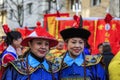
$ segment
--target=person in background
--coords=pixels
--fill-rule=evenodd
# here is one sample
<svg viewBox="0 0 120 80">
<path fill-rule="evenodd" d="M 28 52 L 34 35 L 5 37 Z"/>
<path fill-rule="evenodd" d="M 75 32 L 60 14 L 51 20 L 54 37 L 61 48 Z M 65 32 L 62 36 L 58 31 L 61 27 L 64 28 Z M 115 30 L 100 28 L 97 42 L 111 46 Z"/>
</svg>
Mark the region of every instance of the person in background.
<svg viewBox="0 0 120 80">
<path fill-rule="evenodd" d="M 59 74 L 59 80 L 74 80 L 72 79 L 81 80 L 104 80 L 106 79 L 105 72 L 104 68 L 103 68 L 99 62 L 100 62 L 101 58 L 101 56 L 99 55 L 94 55 L 96 56 L 90 55 L 86 55 L 84 52 L 85 45 L 85 41 L 87 41 L 91 33 L 87 30 L 82 28 L 78 28 L 70 27 L 72 28 L 65 29 L 60 32 L 61 35 L 67 46 L 67 50 L 65 54 L 62 59 L 62 60 L 57 61 L 57 60 L 56 58 L 55 65 L 59 67 L 58 68 L 54 70 L 57 72 L 58 70 Z"/>
<path fill-rule="evenodd" d="M 65 45 L 63 39 L 58 39 L 58 43 L 56 47 L 55 45 L 55 48 L 51 49 L 50 51 L 46 56 L 46 58 L 52 62 L 53 62 L 55 58 L 61 57 L 65 52 L 66 50 L 64 48 Z"/>
<path fill-rule="evenodd" d="M 21 44 L 22 46 L 26 46 L 30 48 L 29 49 L 25 54 L 23 59 L 21 55 L 22 61 L 18 59 L 18 60 L 11 62 L 11 66 L 10 64 L 9 66 L 5 72 L 5 73 L 2 78 L 2 80 L 57 80 L 57 75 L 53 72 L 52 67 L 52 63 L 45 58 L 46 55 L 49 51 L 49 49 L 57 45 L 58 43 L 58 41 L 52 36 L 43 28 L 41 27 L 37 27 L 33 32 L 24 39 L 23 40 Z"/>
<path fill-rule="evenodd" d="M 5 42 L 7 46 L 7 48 L 2 52 L 1 57 L 1 72 L 0 70 L 1 78 L 3 73 L 4 72 L 6 67 L 7 67 L 8 63 L 14 60 L 18 59 L 18 56 L 22 55 L 22 51 L 21 47 L 22 37 L 20 32 L 16 31 L 11 31 L 5 34 L 7 35 L 5 41 Z"/>
<path fill-rule="evenodd" d="M 109 80 L 109 74 L 108 67 L 111 61 L 114 56 L 112 52 L 111 53 L 112 50 L 110 44 L 108 42 L 104 42 L 103 45 L 103 50 L 102 57 L 103 55 L 102 61 L 104 65 L 107 75 L 106 80 Z"/>
<path fill-rule="evenodd" d="M 102 54 L 103 52 L 103 43 L 101 43 L 97 46 L 98 52 L 98 54 Z"/>
<path fill-rule="evenodd" d="M 7 48 L 3 51 L 2 56 L 2 65 L 5 65 L 9 62 L 18 58 L 19 55 L 22 55 L 22 48 L 21 50 L 22 46 L 21 47 L 22 38 L 21 33 L 17 31 L 10 31 L 12 32 L 8 32 L 6 37 L 5 42 L 7 46 Z"/>
</svg>

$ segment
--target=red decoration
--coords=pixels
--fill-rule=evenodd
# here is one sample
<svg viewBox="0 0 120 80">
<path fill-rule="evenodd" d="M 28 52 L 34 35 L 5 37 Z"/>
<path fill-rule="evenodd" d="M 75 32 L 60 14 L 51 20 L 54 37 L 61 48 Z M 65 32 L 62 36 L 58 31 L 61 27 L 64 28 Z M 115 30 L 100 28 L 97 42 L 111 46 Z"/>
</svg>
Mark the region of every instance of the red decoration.
<svg viewBox="0 0 120 80">
<path fill-rule="evenodd" d="M 112 14 L 107 13 L 105 19 L 104 19 L 106 23 L 110 23 L 110 21 L 114 18 L 110 15 Z"/>
<path fill-rule="evenodd" d="M 57 17 L 60 17 L 60 13 L 61 12 L 57 11 Z"/>
<path fill-rule="evenodd" d="M 42 25 L 41 24 L 39 21 L 35 24 L 38 26 Z"/>
<path fill-rule="evenodd" d="M 74 15 L 73 18 L 76 22 L 76 24 L 72 25 L 78 27 L 80 22 L 80 17 L 76 15 Z"/>
<path fill-rule="evenodd" d="M 5 33 L 7 33 L 11 31 L 7 24 L 4 24 L 3 27 Z"/>
</svg>

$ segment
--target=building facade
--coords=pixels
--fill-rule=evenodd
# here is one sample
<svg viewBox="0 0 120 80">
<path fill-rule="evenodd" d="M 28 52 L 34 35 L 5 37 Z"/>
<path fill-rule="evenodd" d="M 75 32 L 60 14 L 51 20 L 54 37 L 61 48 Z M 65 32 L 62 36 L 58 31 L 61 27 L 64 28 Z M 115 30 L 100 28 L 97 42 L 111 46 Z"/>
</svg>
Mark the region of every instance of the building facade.
<svg viewBox="0 0 120 80">
<path fill-rule="evenodd" d="M 7 16 L 6 5 L 4 4 L 4 0 L 0 0 L 0 24 L 2 24 L 6 23 L 6 14 Z"/>
<path fill-rule="evenodd" d="M 110 5 L 110 0 L 34 0 L 36 1 L 32 0 L 4 0 L 4 2 L 6 6 L 6 13 L 3 14 L 6 15 L 6 21 L 3 21 L 0 23 L 4 24 L 2 23 L 7 23 L 11 29 L 13 29 L 17 27 L 25 27 L 23 26 L 33 27 L 35 26 L 37 21 L 40 21 L 42 24 L 43 26 L 43 20 L 44 20 L 43 18 L 44 14 L 51 13 L 56 13 L 57 11 L 57 10 L 62 13 L 69 13 L 71 17 L 72 16 L 76 14 L 77 15 L 81 15 L 86 18 L 93 17 L 105 17 L 105 16 L 109 9 Z"/>
<path fill-rule="evenodd" d="M 23 26 L 33 27 L 35 26 L 37 21 L 40 21 L 42 24 L 43 26 L 43 18 L 44 14 L 51 13 L 56 13 L 57 9 L 58 10 L 62 12 L 65 12 L 66 11 L 64 7 L 64 0 L 57 2 L 59 1 L 49 0 L 34 0 L 36 1 L 32 0 L 7 0 L 4 2 L 7 6 L 7 9 L 6 22 L 12 30 L 13 29 L 17 27 L 25 27 Z"/>
<path fill-rule="evenodd" d="M 79 15 L 81 14 L 82 16 L 87 18 L 90 17 L 104 17 L 109 7 L 110 0 L 72 0 L 67 0 L 67 4 L 70 4 L 66 6 L 68 7 L 66 7 L 69 13 L 72 15 L 76 14 L 76 13 L 73 8 L 73 5 L 75 5 L 76 1 L 78 1 L 78 2 L 80 6 Z"/>
</svg>

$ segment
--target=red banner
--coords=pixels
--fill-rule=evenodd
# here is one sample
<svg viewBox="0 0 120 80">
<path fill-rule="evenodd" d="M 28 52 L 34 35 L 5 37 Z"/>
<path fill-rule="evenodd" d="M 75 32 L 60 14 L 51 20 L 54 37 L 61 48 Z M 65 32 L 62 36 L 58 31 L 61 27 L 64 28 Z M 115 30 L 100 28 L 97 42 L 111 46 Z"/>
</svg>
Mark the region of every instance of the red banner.
<svg viewBox="0 0 120 80">
<path fill-rule="evenodd" d="M 56 17 L 69 17 L 69 14 L 67 13 L 58 13 L 60 14 L 57 13 L 55 14 L 45 14 L 44 17 L 44 28 L 47 29 L 48 32 L 52 35 L 57 38 L 59 38 L 59 36 L 57 35 L 59 35 L 60 21 L 56 20 Z"/>
<path fill-rule="evenodd" d="M 120 41 L 118 37 L 119 36 L 119 32 L 118 29 L 119 31 L 118 27 L 119 29 L 118 25 L 119 27 L 118 22 L 119 21 L 113 20 L 112 19 L 110 23 L 106 23 L 102 18 L 102 20 L 98 20 L 97 22 L 96 33 L 96 41 L 95 45 L 96 43 L 95 49 L 96 47 L 95 52 L 99 52 L 97 50 L 97 46 L 101 43 L 105 42 L 109 42 L 112 49 L 113 54 L 116 54 L 118 51 L 120 47 L 119 41 Z"/>
<path fill-rule="evenodd" d="M 120 31 L 120 20 L 114 20 L 111 16 L 110 19 L 108 19 L 106 18 L 110 16 L 108 16 L 104 19 L 92 20 L 83 20 L 83 28 L 84 28 L 90 31 L 91 33 L 91 35 L 88 41 L 88 42 L 90 45 L 92 50 L 92 54 L 98 54 L 98 50 L 97 47 L 100 43 L 109 42 L 111 47 L 112 47 L 112 50 L 113 54 L 116 54 L 120 48 L 120 39 L 119 37 L 120 33 L 119 29 Z M 57 21 L 56 18 L 58 15 L 56 14 L 48 14 L 44 15 L 44 28 L 48 30 L 48 32 L 55 36 L 56 38 L 60 38 L 60 31 L 66 28 L 73 26 L 75 26 L 76 22 L 77 24 L 76 20 L 65 20 Z M 65 14 L 60 14 L 60 16 L 68 17 L 70 15 L 67 13 Z"/>
<path fill-rule="evenodd" d="M 83 23 L 83 28 L 84 28 L 90 31 L 91 32 L 91 36 L 89 38 L 88 43 L 89 43 L 91 47 L 92 53 L 94 53 L 94 51 L 93 51 L 95 47 L 95 38 L 96 32 L 95 34 L 95 29 L 96 25 L 95 27 L 95 21 L 93 20 L 84 20 Z"/>
</svg>

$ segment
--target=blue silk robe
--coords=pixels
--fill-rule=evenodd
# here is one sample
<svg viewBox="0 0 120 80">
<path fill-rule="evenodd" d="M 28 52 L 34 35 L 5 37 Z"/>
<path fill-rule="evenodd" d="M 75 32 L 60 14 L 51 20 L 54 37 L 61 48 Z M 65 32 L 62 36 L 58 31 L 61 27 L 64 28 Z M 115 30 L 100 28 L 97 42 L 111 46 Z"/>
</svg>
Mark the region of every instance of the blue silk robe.
<svg viewBox="0 0 120 80">
<path fill-rule="evenodd" d="M 49 62 L 45 59 L 43 59 L 45 60 L 41 63 L 34 58 L 30 55 L 28 57 L 28 66 L 26 63 L 26 59 L 23 61 L 18 60 L 11 62 L 11 67 L 10 65 L 4 74 L 2 78 L 2 80 L 28 80 L 28 78 L 31 80 L 53 80 L 53 79 L 57 80 L 57 73 L 52 73 L 51 67 Z M 29 75 L 28 73 L 27 69 L 28 71 L 27 66 L 29 69 Z"/>
<path fill-rule="evenodd" d="M 84 69 L 84 58 L 83 54 L 81 54 L 75 59 L 71 58 L 69 55 L 69 53 L 67 53 L 63 59 L 63 60 L 60 64 L 61 66 L 59 72 L 59 76 L 60 80 L 84 80 L 84 70 L 86 74 L 85 73 L 86 80 L 106 80 L 105 70 L 103 68 L 99 62 L 101 58 L 101 56 L 99 55 L 94 56 L 90 55 L 86 55 L 86 60 L 85 58 L 86 62 L 86 66 Z M 60 59 L 59 61 L 56 62 L 59 63 Z"/>
</svg>

